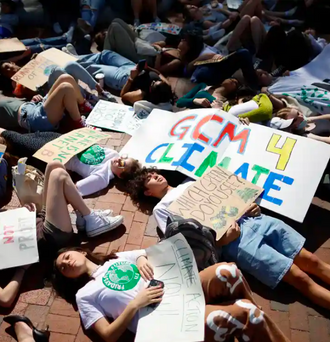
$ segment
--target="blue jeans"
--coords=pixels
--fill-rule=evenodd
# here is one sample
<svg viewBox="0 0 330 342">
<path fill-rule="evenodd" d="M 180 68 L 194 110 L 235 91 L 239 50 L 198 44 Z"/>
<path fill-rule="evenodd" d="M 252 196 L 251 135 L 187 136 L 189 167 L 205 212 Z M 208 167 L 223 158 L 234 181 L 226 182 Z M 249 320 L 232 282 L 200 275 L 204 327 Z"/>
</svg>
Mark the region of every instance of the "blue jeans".
<svg viewBox="0 0 330 342">
<path fill-rule="evenodd" d="M 115 52 L 109 50 L 105 50 L 100 53 L 81 56 L 77 61 L 81 65 L 94 77 L 97 73 L 102 73 L 105 75 L 104 82 L 107 87 L 112 88 L 116 90 L 121 90 L 126 83 L 129 76 L 131 70 L 135 68 L 136 64 L 124 57 Z"/>
<path fill-rule="evenodd" d="M 259 88 L 258 87 L 258 79 L 255 70 L 254 70 L 252 57 L 247 49 L 240 49 L 226 59 L 218 63 L 209 64 L 198 66 L 192 74 L 191 81 L 195 83 L 205 83 L 209 85 L 218 85 L 222 83 L 225 79 L 232 77 L 233 74 L 240 69 L 241 69 L 245 79 L 249 86 L 255 89 Z"/>
<path fill-rule="evenodd" d="M 95 90 L 97 82 L 95 80 L 87 71 L 86 69 L 76 62 L 72 61 L 74 62 L 68 62 L 64 68 L 56 67 L 52 70 L 49 76 L 48 83 L 48 85 L 49 89 L 50 89 L 59 77 L 63 74 L 68 74 L 72 76 L 77 82 L 78 84 L 78 80 L 79 80 L 83 82 L 88 85 L 88 86 L 91 90 Z M 84 95 L 85 91 L 81 88 L 82 92 L 83 96 Z"/>
<path fill-rule="evenodd" d="M 63 36 L 47 38 L 40 39 L 40 38 L 25 39 L 20 41 L 27 47 L 29 47 L 32 53 L 39 53 L 43 51 L 52 48 L 62 49 L 61 48 L 66 46 L 67 42 L 67 38 L 63 34 Z"/>
<path fill-rule="evenodd" d="M 105 3 L 105 0 L 80 0 L 81 12 L 81 17 L 86 21 L 94 28 L 97 22 L 100 10 L 104 7 Z M 84 6 L 88 6 L 88 8 L 83 8 Z"/>
</svg>

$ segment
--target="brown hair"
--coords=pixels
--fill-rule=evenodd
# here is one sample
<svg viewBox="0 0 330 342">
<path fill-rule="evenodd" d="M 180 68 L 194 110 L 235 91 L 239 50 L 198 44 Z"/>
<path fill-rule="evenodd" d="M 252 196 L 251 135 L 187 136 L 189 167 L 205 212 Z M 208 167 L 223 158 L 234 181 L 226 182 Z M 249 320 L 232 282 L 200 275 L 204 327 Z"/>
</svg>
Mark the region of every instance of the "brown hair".
<svg viewBox="0 0 330 342">
<path fill-rule="evenodd" d="M 93 278 L 87 274 L 83 274 L 78 278 L 75 279 L 67 278 L 63 275 L 57 267 L 56 262 L 57 258 L 63 253 L 70 251 L 74 251 L 82 253 L 86 253 L 86 258 L 92 262 L 98 265 L 103 265 L 106 261 L 117 258 L 117 256 L 113 250 L 109 255 L 103 256 L 90 252 L 89 250 L 78 247 L 71 247 L 67 248 L 64 248 L 58 251 L 56 258 L 54 262 L 54 271 L 52 279 L 53 286 L 58 295 L 65 299 L 68 303 L 72 304 L 76 303 L 75 297 L 78 290 L 85 286 L 90 280 L 93 280 Z"/>
<path fill-rule="evenodd" d="M 131 179 L 135 177 L 135 175 L 141 168 L 141 166 L 138 160 L 134 159 L 132 159 L 132 161 L 131 165 L 126 167 L 125 170 L 121 173 L 120 177 L 121 179 L 126 181 Z"/>
<path fill-rule="evenodd" d="M 289 115 L 292 109 L 291 107 L 281 108 L 276 114 L 276 117 L 278 117 L 282 119 L 287 120 L 288 118 L 288 113 Z"/>
</svg>

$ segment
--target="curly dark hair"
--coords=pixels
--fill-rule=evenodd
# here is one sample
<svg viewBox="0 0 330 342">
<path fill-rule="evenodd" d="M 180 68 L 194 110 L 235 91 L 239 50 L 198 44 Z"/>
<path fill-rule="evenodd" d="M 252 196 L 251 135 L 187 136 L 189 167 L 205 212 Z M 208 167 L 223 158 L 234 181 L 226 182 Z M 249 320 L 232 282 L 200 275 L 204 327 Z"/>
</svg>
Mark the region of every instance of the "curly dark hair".
<svg viewBox="0 0 330 342">
<path fill-rule="evenodd" d="M 148 168 L 144 167 L 135 173 L 134 178 L 129 181 L 127 185 L 127 189 L 126 189 L 132 201 L 135 205 L 138 205 L 146 199 L 144 192 L 148 189 L 145 187 L 145 183 L 148 177 L 149 172 L 150 173 L 158 173 L 158 170 L 155 168 Z"/>
</svg>

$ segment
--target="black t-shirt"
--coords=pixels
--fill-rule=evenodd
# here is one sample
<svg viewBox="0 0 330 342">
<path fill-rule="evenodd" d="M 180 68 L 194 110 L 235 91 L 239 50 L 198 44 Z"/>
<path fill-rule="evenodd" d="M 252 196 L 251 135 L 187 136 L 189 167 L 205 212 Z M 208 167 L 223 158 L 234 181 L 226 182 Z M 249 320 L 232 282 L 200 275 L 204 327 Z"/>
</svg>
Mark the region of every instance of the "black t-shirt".
<svg viewBox="0 0 330 342">
<path fill-rule="evenodd" d="M 132 91 L 141 89 L 145 94 L 145 98 L 148 99 L 150 91 L 150 87 L 153 81 L 159 81 L 161 80 L 159 76 L 156 72 L 150 71 L 144 71 L 142 74 L 135 78 L 132 84 L 131 89 Z"/>
</svg>

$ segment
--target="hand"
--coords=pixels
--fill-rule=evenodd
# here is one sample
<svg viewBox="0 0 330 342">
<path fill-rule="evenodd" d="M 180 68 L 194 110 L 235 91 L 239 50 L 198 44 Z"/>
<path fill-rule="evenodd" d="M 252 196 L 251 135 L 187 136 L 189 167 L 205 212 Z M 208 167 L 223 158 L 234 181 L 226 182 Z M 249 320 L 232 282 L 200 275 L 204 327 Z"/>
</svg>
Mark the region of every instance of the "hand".
<svg viewBox="0 0 330 342">
<path fill-rule="evenodd" d="M 288 77 L 289 75 L 290 77 L 290 71 L 288 70 L 284 72 L 283 75 L 284 76 Z"/>
<path fill-rule="evenodd" d="M 139 75 L 139 71 L 136 65 L 136 68 L 131 70 L 130 74 L 130 78 L 133 80 Z"/>
<path fill-rule="evenodd" d="M 268 92 L 268 87 L 262 87 L 261 89 L 261 93 L 263 93 L 267 94 Z"/>
<path fill-rule="evenodd" d="M 96 91 L 97 89 L 98 94 L 102 94 L 104 90 L 100 85 L 100 84 L 97 83 L 95 87 Z"/>
<path fill-rule="evenodd" d="M 145 256 L 140 256 L 137 260 L 136 264 L 137 264 L 138 269 L 142 277 L 145 281 L 152 280 L 154 275 L 153 268 L 151 264 Z"/>
<path fill-rule="evenodd" d="M 227 245 L 235 240 L 240 237 L 241 231 L 239 226 L 237 222 L 234 222 L 228 229 L 221 239 L 219 240 L 221 246 Z"/>
<path fill-rule="evenodd" d="M 205 98 L 200 98 L 198 99 L 194 99 L 193 102 L 196 106 L 198 106 L 206 108 L 210 108 L 211 106 L 211 104 L 209 100 Z"/>
<path fill-rule="evenodd" d="M 240 123 L 242 123 L 244 125 L 249 125 L 250 124 L 250 120 L 247 118 L 239 118 Z"/>
<path fill-rule="evenodd" d="M 223 56 L 218 54 L 216 54 L 211 58 L 215 60 L 219 60 L 223 59 Z"/>
<path fill-rule="evenodd" d="M 23 207 L 27 209 L 28 209 L 29 212 L 35 212 L 36 210 L 36 205 L 33 203 L 28 203 L 30 204 L 25 204 Z"/>
<path fill-rule="evenodd" d="M 147 306 L 151 304 L 159 303 L 162 301 L 162 297 L 164 293 L 164 290 L 159 286 L 155 287 L 146 288 L 139 292 L 139 294 L 135 297 L 134 301 L 137 306 L 138 309 L 140 309 Z"/>
<path fill-rule="evenodd" d="M 261 215 L 261 210 L 259 206 L 255 203 L 252 203 L 245 213 L 246 216 L 253 217 L 257 217 Z"/>
<path fill-rule="evenodd" d="M 306 119 L 307 124 L 308 123 L 312 123 L 315 122 L 315 117 L 309 117 L 307 118 Z"/>
<path fill-rule="evenodd" d="M 42 96 L 38 94 L 39 95 L 35 95 L 33 96 L 31 101 L 37 103 L 42 101 L 43 99 L 43 97 Z"/>
<path fill-rule="evenodd" d="M 211 103 L 211 107 L 214 108 L 222 109 L 223 107 L 223 102 L 219 100 L 215 100 Z"/>
</svg>

